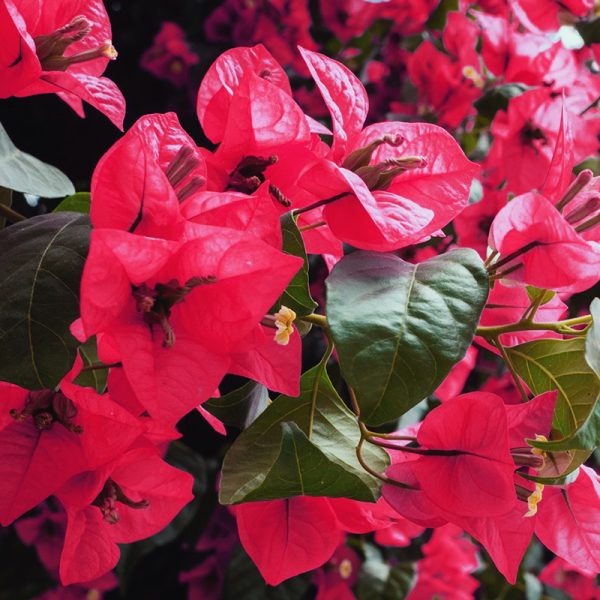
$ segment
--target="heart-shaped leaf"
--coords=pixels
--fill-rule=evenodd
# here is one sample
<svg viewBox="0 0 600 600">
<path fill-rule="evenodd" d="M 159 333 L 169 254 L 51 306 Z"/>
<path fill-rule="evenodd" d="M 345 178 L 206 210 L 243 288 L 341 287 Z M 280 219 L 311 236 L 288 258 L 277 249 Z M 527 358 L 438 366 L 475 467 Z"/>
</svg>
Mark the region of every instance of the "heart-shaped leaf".
<svg viewBox="0 0 600 600">
<path fill-rule="evenodd" d="M 451 369 L 464 355 L 471 341 L 488 293 L 488 277 L 478 254 L 469 249 L 459 249 L 415 265 L 406 262 L 394 255 L 371 252 L 356 252 L 340 260 L 327 280 L 328 317 L 344 377 L 355 390 L 361 410 L 361 418 L 368 423 L 377 425 L 399 417 L 435 390 Z"/>
<path fill-rule="evenodd" d="M 75 190 L 70 180 L 58 169 L 41 161 L 30 155 L 19 150 L 12 142 L 3 126 L 0 123 L 0 186 L 13 190 L 48 198 L 60 197 L 74 194 Z"/>
<path fill-rule="evenodd" d="M 301 392 L 298 398 L 280 396 L 237 439 L 226 455 L 223 465 L 220 494 L 221 504 L 233 504 L 246 501 L 282 498 L 298 495 L 344 497 L 373 502 L 378 496 L 379 482 L 361 467 L 356 456 L 356 447 L 361 436 L 355 418 L 342 401 L 333 387 L 325 370 L 318 366 L 304 373 L 301 380 Z M 381 449 L 368 445 L 363 450 L 364 458 L 372 468 L 382 472 L 387 467 L 387 455 Z"/>
<path fill-rule="evenodd" d="M 552 390 L 558 390 L 558 394 L 553 423 L 556 439 L 546 442 L 530 441 L 531 445 L 550 452 L 567 453 L 557 457 L 557 473 L 552 477 L 537 478 L 540 482 L 549 483 L 558 481 L 573 472 L 585 461 L 600 442 L 600 404 L 598 400 L 600 392 L 600 380 L 587 363 L 585 355 L 586 341 L 579 337 L 567 340 L 553 339 L 537 340 L 506 349 L 515 369 L 535 395 Z"/>
<path fill-rule="evenodd" d="M 90 226 L 88 217 L 75 213 L 63 212 L 35 217 L 14 225 L 0 232 L 0 336 L 0 380 L 7 381 L 29 389 L 54 388 L 72 366 L 78 343 L 70 333 L 69 326 L 79 316 L 79 291 L 81 275 L 89 245 Z"/>
</svg>

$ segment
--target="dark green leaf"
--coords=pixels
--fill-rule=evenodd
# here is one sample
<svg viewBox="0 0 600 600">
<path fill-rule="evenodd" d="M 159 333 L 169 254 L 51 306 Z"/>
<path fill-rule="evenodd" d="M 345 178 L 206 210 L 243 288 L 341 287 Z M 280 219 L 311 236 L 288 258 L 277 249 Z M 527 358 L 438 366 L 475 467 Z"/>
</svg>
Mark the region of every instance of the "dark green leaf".
<svg viewBox="0 0 600 600">
<path fill-rule="evenodd" d="M 319 366 L 302 375 L 300 397 L 279 396 L 238 438 L 226 455 L 223 465 L 220 494 L 221 504 L 233 504 L 245 501 L 273 499 L 298 495 L 344 497 L 373 502 L 377 497 L 379 485 L 376 479 L 364 471 L 358 462 L 355 451 L 360 435 L 356 420 L 337 394 L 324 370 L 319 378 Z M 372 468 L 382 472 L 387 467 L 387 455 L 380 449 L 367 444 L 362 455 Z M 313 393 L 315 398 L 313 428 L 310 432 L 311 410 Z"/>
<path fill-rule="evenodd" d="M 269 403 L 269 397 L 267 389 L 264 385 L 253 381 L 249 381 L 245 384 L 236 390 L 218 398 L 211 398 L 201 406 L 225 424 L 242 430 L 247 428 L 267 407 Z"/>
<path fill-rule="evenodd" d="M 281 221 L 283 240 L 283 251 L 288 254 L 300 257 L 304 260 L 304 265 L 291 280 L 287 288 L 274 306 L 272 311 L 278 311 L 282 304 L 295 311 L 298 316 L 303 316 L 313 313 L 318 304 L 310 296 L 309 283 L 309 265 L 302 236 L 296 224 L 292 211 L 282 216 Z"/>
<path fill-rule="evenodd" d="M 600 43 L 600 16 L 592 20 L 582 20 L 577 22 L 575 26 L 587 46 L 594 44 Z"/>
<path fill-rule="evenodd" d="M 10 139 L 4 127 L 0 124 L 0 186 L 13 190 L 48 198 L 60 197 L 75 193 L 75 189 L 70 181 L 60 170 L 37 159 L 30 155 L 19 150 Z"/>
<path fill-rule="evenodd" d="M 434 11 L 429 18 L 426 24 L 426 29 L 435 29 L 441 31 L 444 29 L 446 23 L 448 11 L 449 12 L 458 10 L 458 0 L 441 0 Z"/>
<path fill-rule="evenodd" d="M 76 384 L 85 387 L 90 387 L 94 389 L 99 393 L 103 393 L 106 389 L 108 373 L 108 368 L 97 368 L 80 372 L 73 382 Z M 87 340 L 83 345 L 79 347 L 79 353 L 83 361 L 84 367 L 96 366 L 101 364 L 97 351 L 96 337 L 94 336 Z"/>
<path fill-rule="evenodd" d="M 238 546 L 228 564 L 225 572 L 222 592 L 219 600 L 303 600 L 310 586 L 311 574 L 307 573 L 291 578 L 275 587 L 266 585 L 258 570 L 241 546 Z"/>
<path fill-rule="evenodd" d="M 552 390 L 558 390 L 558 394 L 553 425 L 557 439 L 546 442 L 530 442 L 533 446 L 555 453 L 567 453 L 554 456 L 558 463 L 556 473 L 544 482 L 555 481 L 572 473 L 581 465 L 598 445 L 600 440 L 600 405 L 597 400 L 600 393 L 600 380 L 587 363 L 585 357 L 585 341 L 582 337 L 567 340 L 553 339 L 537 340 L 506 349 L 517 372 L 523 379 L 535 395 Z"/>
<path fill-rule="evenodd" d="M 0 379 L 31 389 L 54 388 L 72 366 L 79 342 L 70 334 L 69 326 L 79 315 L 79 289 L 82 270 L 89 246 L 90 227 L 88 218 L 79 214 L 63 212 L 35 217 L 0 231 L 0 332 Z"/>
<path fill-rule="evenodd" d="M 490 120 L 493 119 L 497 111 L 502 110 L 507 110 L 510 99 L 520 95 L 531 88 L 523 84 L 517 83 L 512 83 L 493 87 L 486 92 L 478 100 L 474 102 L 474 105 L 480 115 Z"/>
<path fill-rule="evenodd" d="M 78 192 L 62 200 L 53 212 L 58 212 L 67 211 L 85 214 L 89 214 L 91 203 L 91 196 L 89 192 Z"/>
<path fill-rule="evenodd" d="M 462 358 L 470 344 L 488 293 L 488 277 L 478 254 L 468 249 L 459 249 L 415 265 L 403 261 L 395 255 L 370 252 L 356 252 L 342 259 L 333 270 L 327 281 L 328 317 L 343 374 L 348 384 L 354 388 L 360 405 L 362 418 L 369 424 L 379 425 L 399 417 L 436 389 L 456 362 Z"/>
</svg>

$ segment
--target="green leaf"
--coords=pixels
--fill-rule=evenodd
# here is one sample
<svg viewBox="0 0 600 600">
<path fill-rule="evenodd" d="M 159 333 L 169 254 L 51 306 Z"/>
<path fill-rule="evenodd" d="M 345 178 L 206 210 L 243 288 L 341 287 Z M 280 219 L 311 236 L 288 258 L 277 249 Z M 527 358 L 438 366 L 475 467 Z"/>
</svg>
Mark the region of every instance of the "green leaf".
<svg viewBox="0 0 600 600">
<path fill-rule="evenodd" d="M 10 139 L 4 127 L 0 124 L 0 186 L 13 190 L 48 198 L 60 197 L 75 193 L 75 189 L 69 179 L 58 169 L 41 161 L 30 155 L 19 150 Z"/>
<path fill-rule="evenodd" d="M 447 15 L 449 12 L 458 10 L 458 0 L 441 0 L 434 11 L 429 18 L 426 24 L 426 29 L 436 29 L 440 31 L 444 29 L 447 19 Z"/>
<path fill-rule="evenodd" d="M 600 376 L 600 298 L 594 298 L 590 306 L 590 312 L 592 316 L 593 322 L 586 335 L 585 356 L 586 361 L 598 376 Z"/>
<path fill-rule="evenodd" d="M 544 305 L 552 300 L 556 294 L 556 292 L 552 290 L 548 290 L 527 285 L 525 286 L 528 297 L 531 302 L 537 300 L 542 294 L 540 305 Z"/>
<path fill-rule="evenodd" d="M 0 231 L 0 311 L 0 379 L 31 389 L 54 388 L 72 366 L 79 343 L 70 333 L 69 326 L 79 315 L 79 291 L 81 275 L 89 245 L 90 231 L 89 219 L 79 214 L 63 212 L 35 217 Z"/>
<path fill-rule="evenodd" d="M 217 398 L 211 398 L 201 406 L 225 424 L 243 430 L 250 426 L 253 421 L 266 409 L 269 404 L 269 397 L 267 389 L 264 385 L 253 381 L 249 381 L 241 387 L 227 394 Z"/>
<path fill-rule="evenodd" d="M 304 316 L 313 313 L 318 304 L 311 298 L 309 287 L 309 264 L 304 245 L 302 235 L 297 226 L 295 218 L 292 212 L 284 214 L 281 218 L 281 224 L 283 239 L 283 251 L 288 254 L 300 257 L 304 260 L 304 265 L 291 280 L 287 288 L 273 307 L 273 312 L 278 311 L 282 304 L 295 311 L 298 316 Z"/>
<path fill-rule="evenodd" d="M 585 461 L 600 442 L 600 404 L 598 400 L 600 392 L 600 380 L 586 362 L 585 353 L 586 341 L 580 337 L 567 340 L 553 339 L 537 340 L 506 349 L 515 369 L 535 395 L 552 390 L 558 390 L 558 394 L 553 423 L 553 436 L 563 436 L 547 442 L 530 441 L 531 445 L 549 452 L 558 453 L 555 457 L 557 463 L 554 476 L 549 478 L 536 478 L 541 482 L 557 481 L 572 473 Z"/>
<path fill-rule="evenodd" d="M 488 293 L 488 278 L 480 257 L 471 249 L 459 249 L 415 265 L 403 261 L 395 255 L 371 252 L 356 252 L 342 259 L 333 270 L 327 281 L 328 317 L 344 378 L 356 393 L 363 420 L 372 425 L 379 425 L 399 417 L 435 390 L 451 369 L 464 355 L 470 344 Z"/>
<path fill-rule="evenodd" d="M 519 83 L 511 83 L 509 84 L 500 85 L 490 89 L 483 94 L 481 98 L 474 102 L 474 105 L 480 115 L 490 120 L 494 118 L 495 114 L 500 110 L 507 110 L 510 99 L 520 95 L 531 87 Z"/>
<path fill-rule="evenodd" d="M 73 382 L 76 384 L 85 387 L 91 387 L 97 392 L 101 394 L 105 391 L 107 383 L 108 372 L 108 368 L 98 368 L 80 372 Z M 101 364 L 97 350 L 96 337 L 93 336 L 80 346 L 78 350 L 83 362 L 84 367 Z"/>
<path fill-rule="evenodd" d="M 53 212 L 58 212 L 67 211 L 85 214 L 89 214 L 91 205 L 91 196 L 90 192 L 77 192 L 61 201 L 59 205 L 55 208 Z"/>
<path fill-rule="evenodd" d="M 226 568 L 220 600 L 300 600 L 304 598 L 310 586 L 311 574 L 307 573 L 288 579 L 276 587 L 266 585 L 258 570 L 242 547 L 238 546 L 235 550 Z"/>
<path fill-rule="evenodd" d="M 581 20 L 575 24 L 576 29 L 583 39 L 586 45 L 589 46 L 592 44 L 600 43 L 600 17 L 590 20 Z"/>
<path fill-rule="evenodd" d="M 241 434 L 225 456 L 221 481 L 220 498 L 221 504 L 233 504 L 246 501 L 274 499 L 298 495 L 344 497 L 367 501 L 376 501 L 379 487 L 378 481 L 361 468 L 356 456 L 356 447 L 360 438 L 360 433 L 354 416 L 344 404 L 333 387 L 325 370 L 318 366 L 304 373 L 301 379 L 301 392 L 298 398 L 280 396 Z M 366 445 L 363 455 L 369 466 L 382 472 L 388 465 L 386 453 L 377 447 Z M 312 399 L 315 395 L 313 427 L 310 431 Z"/>
</svg>

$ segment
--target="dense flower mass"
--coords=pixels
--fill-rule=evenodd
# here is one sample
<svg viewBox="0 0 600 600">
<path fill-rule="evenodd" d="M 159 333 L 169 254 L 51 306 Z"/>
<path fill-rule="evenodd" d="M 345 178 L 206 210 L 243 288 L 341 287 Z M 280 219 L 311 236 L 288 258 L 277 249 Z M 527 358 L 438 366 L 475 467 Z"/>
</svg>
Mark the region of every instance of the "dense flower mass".
<svg viewBox="0 0 600 600">
<path fill-rule="evenodd" d="M 163 111 L 140 115 L 95 162 L 88 193 L 76 193 L 29 221 L 18 213 L 11 189 L 27 199 L 68 196 L 74 188 L 60 171 L 18 150 L 0 126 L 0 342 L 0 437 L 0 521 L 9 543 L 33 547 L 53 583 L 40 586 L 42 598 L 98 598 L 119 584 L 122 593 L 150 597 L 156 564 L 177 561 L 162 594 L 182 593 L 191 599 L 239 598 L 240 580 L 259 599 L 271 585 L 291 599 L 344 600 L 383 597 L 470 599 L 514 587 L 532 598 L 557 588 L 577 599 L 599 597 L 594 577 L 600 572 L 600 478 L 594 452 L 600 443 L 600 301 L 594 297 L 600 275 L 600 82 L 597 2 L 511 0 L 459 1 L 455 10 L 433 0 L 273 1 L 225 0 L 200 24 L 164 21 L 134 61 L 186 102 L 191 88 L 198 94 L 180 121 L 169 101 Z M 126 105 L 117 85 L 102 74 L 116 55 L 108 12 L 101 0 L 0 0 L 0 99 L 55 92 L 82 117 L 85 100 L 122 129 Z M 200 30 L 223 51 L 208 53 L 197 37 Z M 190 114 L 202 130 L 205 142 L 187 132 Z"/>
</svg>

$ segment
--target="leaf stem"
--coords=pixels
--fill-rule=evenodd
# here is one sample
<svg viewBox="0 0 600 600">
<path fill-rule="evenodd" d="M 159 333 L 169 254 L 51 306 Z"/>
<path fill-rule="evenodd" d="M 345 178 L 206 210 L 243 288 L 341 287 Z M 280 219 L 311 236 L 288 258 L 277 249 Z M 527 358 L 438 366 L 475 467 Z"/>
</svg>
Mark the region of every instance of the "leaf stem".
<svg viewBox="0 0 600 600">
<path fill-rule="evenodd" d="M 7 188 L 6 188 L 0 186 L 0 205 L 10 208 L 12 205 L 12 190 Z M 4 228 L 6 224 L 6 220 L 4 216 L 0 216 L 0 229 Z"/>
<path fill-rule="evenodd" d="M 493 339 L 505 333 L 532 330 L 542 330 L 553 331 L 561 334 L 574 336 L 583 335 L 587 332 L 587 328 L 579 330 L 573 328 L 573 326 L 582 325 L 589 325 L 592 321 L 591 315 L 586 315 L 581 317 L 555 322 L 547 322 L 537 323 L 526 320 L 522 320 L 516 323 L 499 326 L 480 326 L 476 328 L 475 334 L 489 339 Z"/>
<path fill-rule="evenodd" d="M 299 316 L 299 320 L 316 325 L 328 331 L 329 331 L 328 326 L 327 318 L 323 315 L 315 314 L 317 313 L 312 313 L 312 314 L 300 317 Z"/>
<path fill-rule="evenodd" d="M 376 471 L 369 466 L 364 459 L 362 455 L 362 447 L 366 438 L 361 436 L 360 440 L 356 448 L 356 455 L 359 462 L 363 469 L 371 475 L 384 483 L 405 489 L 416 489 L 411 486 L 398 481 L 394 480 L 383 474 Z"/>
<path fill-rule="evenodd" d="M 0 202 L 0 216 L 6 218 L 9 222 L 14 223 L 20 222 L 26 220 L 25 216 L 19 213 L 8 206 L 1 201 Z"/>
<path fill-rule="evenodd" d="M 534 318 L 537 311 L 541 305 L 545 295 L 546 295 L 546 290 L 541 290 L 539 294 L 530 304 L 523 315 L 521 321 L 525 323 L 532 323 Z"/>
</svg>

